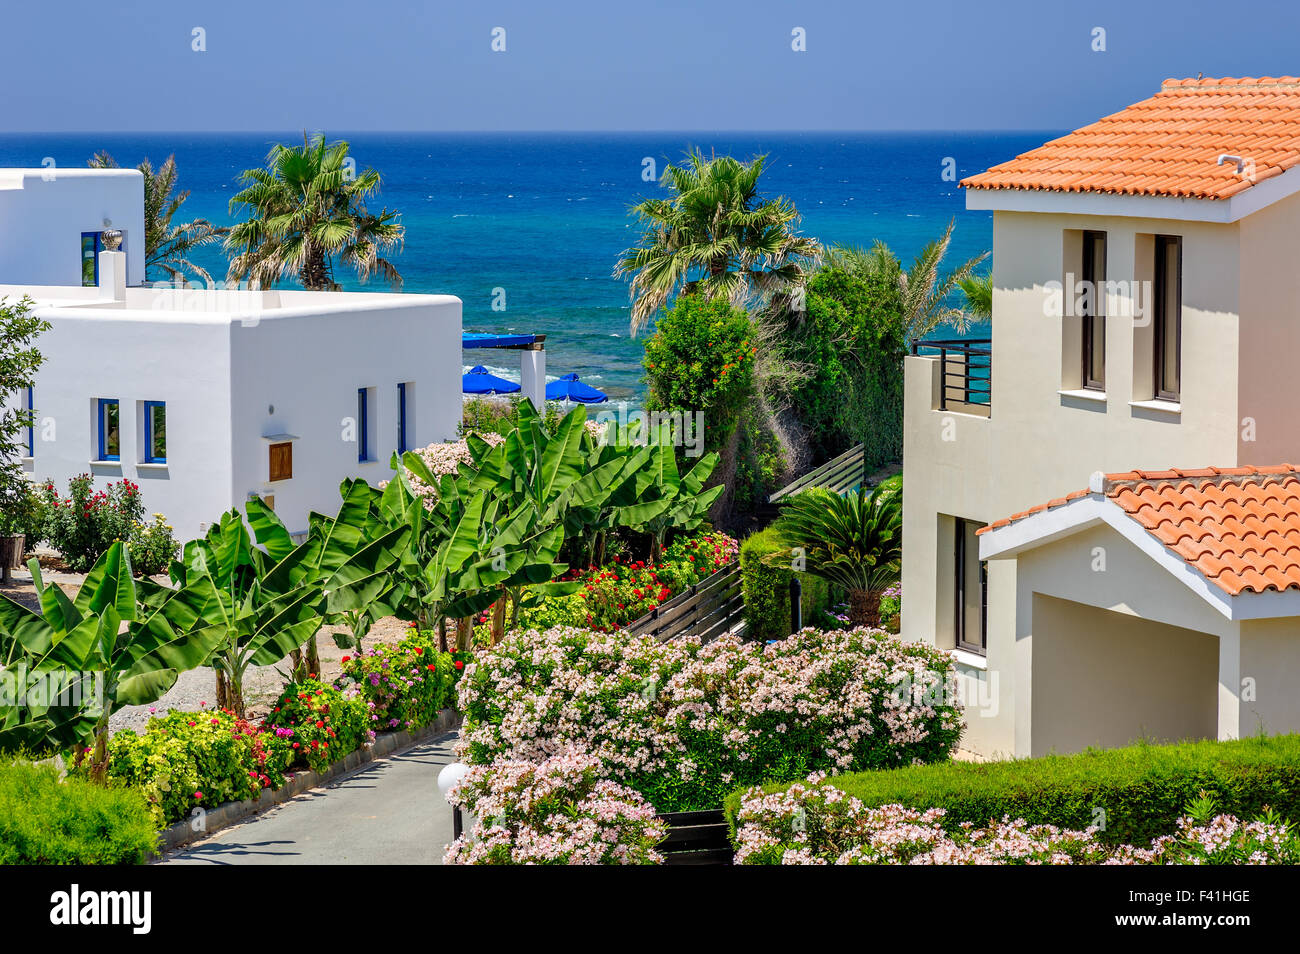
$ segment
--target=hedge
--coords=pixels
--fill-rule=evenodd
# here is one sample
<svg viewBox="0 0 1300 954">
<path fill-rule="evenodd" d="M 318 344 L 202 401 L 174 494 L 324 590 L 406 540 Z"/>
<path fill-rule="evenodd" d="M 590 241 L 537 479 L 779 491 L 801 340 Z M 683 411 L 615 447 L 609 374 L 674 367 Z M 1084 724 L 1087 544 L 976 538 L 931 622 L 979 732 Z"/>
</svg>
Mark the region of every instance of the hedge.
<svg viewBox="0 0 1300 954">
<path fill-rule="evenodd" d="M 751 638 L 765 640 L 779 639 L 790 635 L 790 608 L 789 585 L 793 572 L 787 565 L 774 564 L 766 559 L 773 554 L 790 552 L 776 537 L 771 527 L 747 537 L 741 544 L 739 553 L 746 620 Z M 805 625 L 813 625 L 815 612 L 829 608 L 831 601 L 829 586 L 825 581 L 805 573 L 800 573 L 802 614 Z"/>
<path fill-rule="evenodd" d="M 1300 820 L 1300 734 L 1221 742 L 1209 741 L 1163 745 L 1142 744 L 1110 750 L 1090 750 L 1079 754 L 985 763 L 955 762 L 846 774 L 830 778 L 829 783 L 871 807 L 896 803 L 911 808 L 944 808 L 946 826 L 969 822 L 978 826 L 1003 817 L 1079 829 L 1103 822 L 1097 810 L 1104 811 L 1104 827 L 1097 839 L 1110 844 L 1145 844 L 1162 835 L 1172 834 L 1187 805 L 1203 790 L 1213 795 L 1219 812 L 1255 819 L 1267 805 L 1290 820 Z M 729 795 L 724 806 L 733 828 L 741 791 Z M 773 792 L 787 788 L 789 783 L 763 786 Z"/>
<path fill-rule="evenodd" d="M 0 864 L 82 865 L 141 864 L 157 853 L 157 833 L 149 805 L 140 793 L 118 786 L 104 786 L 77 778 L 60 779 L 53 766 L 16 762 L 0 763 Z"/>
</svg>

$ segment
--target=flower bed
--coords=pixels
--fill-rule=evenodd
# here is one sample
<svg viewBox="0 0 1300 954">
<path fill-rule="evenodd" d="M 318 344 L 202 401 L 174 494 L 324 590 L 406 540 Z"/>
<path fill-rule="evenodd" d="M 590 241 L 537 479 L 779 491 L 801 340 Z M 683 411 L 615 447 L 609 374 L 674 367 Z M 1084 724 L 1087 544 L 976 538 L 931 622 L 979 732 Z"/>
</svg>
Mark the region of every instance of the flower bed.
<svg viewBox="0 0 1300 954">
<path fill-rule="evenodd" d="M 659 864 L 664 859 L 653 847 L 666 836 L 667 826 L 637 792 L 602 777 L 601 761 L 590 754 L 564 753 L 537 764 L 506 760 L 472 769 L 449 793 L 450 801 L 471 811 L 476 820 L 469 831 L 447 848 L 446 864 Z"/>
<path fill-rule="evenodd" d="M 345 699 L 358 699 L 366 706 L 368 727 L 374 730 L 413 729 L 431 722 L 442 709 L 454 704 L 456 679 L 464 664 L 449 653 L 438 653 L 433 635 L 414 631 L 395 645 L 381 644 L 342 658 L 343 672 L 333 685 L 342 692 Z"/>
<path fill-rule="evenodd" d="M 316 679 L 307 679 L 286 685 L 275 705 L 261 728 L 288 743 L 293 754 L 293 764 L 302 764 L 318 772 L 361 746 L 363 742 L 373 740 L 374 734 L 369 725 L 369 707 L 358 697 L 345 697 L 343 692 Z"/>
<path fill-rule="evenodd" d="M 765 780 L 799 778 L 811 771 L 883 768 L 947 759 L 961 732 L 958 708 L 923 694 L 897 691 L 899 685 L 947 679 L 952 663 L 945 653 L 866 630 L 826 633 L 809 630 L 766 646 L 724 638 L 703 647 L 691 640 L 661 644 L 651 638 L 560 627 L 544 632 L 515 633 L 467 666 L 458 694 L 465 721 L 456 753 L 467 763 L 483 765 L 502 758 L 538 762 L 570 748 L 599 758 L 606 776 L 644 794 L 661 812 L 717 807 L 732 788 Z"/>
<path fill-rule="evenodd" d="M 1254 823 L 1215 813 L 1213 798 L 1202 796 L 1177 821 L 1176 830 L 1143 848 L 1127 844 L 1109 845 L 1099 840 L 1097 827 L 1073 830 L 1006 817 L 980 826 L 951 824 L 943 808 L 917 809 L 895 804 L 871 807 L 815 775 L 774 794 L 755 787 L 743 795 L 736 817 L 737 864 L 817 865 L 900 864 L 924 865 L 1095 864 L 1293 864 L 1300 862 L 1300 832 L 1270 810 Z"/>
<path fill-rule="evenodd" d="M 736 559 L 739 545 L 735 539 L 722 532 L 710 531 L 679 538 L 664 548 L 662 559 L 656 563 L 619 557 L 605 567 L 571 571 L 560 579 L 581 583 L 581 590 L 568 596 L 544 598 L 538 605 L 521 610 L 519 628 L 541 630 L 559 626 L 581 627 L 608 632 L 633 622 L 685 589 L 699 582 Z"/>
</svg>

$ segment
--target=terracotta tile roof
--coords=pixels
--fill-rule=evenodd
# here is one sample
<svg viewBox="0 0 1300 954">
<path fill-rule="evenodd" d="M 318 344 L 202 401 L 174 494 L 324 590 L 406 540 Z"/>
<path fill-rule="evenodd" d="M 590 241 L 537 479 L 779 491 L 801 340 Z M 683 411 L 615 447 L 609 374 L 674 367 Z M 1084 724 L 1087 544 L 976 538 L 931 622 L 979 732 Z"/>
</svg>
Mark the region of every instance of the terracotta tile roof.
<svg viewBox="0 0 1300 954">
<path fill-rule="evenodd" d="M 1257 182 L 1279 174 L 1300 162 L 1300 78 L 1289 77 L 1167 79 L 1158 94 L 960 182 L 964 187 L 986 189 L 1025 189 L 1224 199 L 1241 192 Z M 1254 178 L 1238 173 L 1236 162 L 1217 163 L 1222 154 L 1254 162 Z"/>
<path fill-rule="evenodd" d="M 1228 594 L 1300 588 L 1300 470 L 1290 464 L 1262 467 L 1176 469 L 1165 471 L 1134 471 L 1104 475 L 1099 496 L 1104 496 Z M 1083 490 L 981 528 L 981 534 L 1093 493 Z"/>
</svg>

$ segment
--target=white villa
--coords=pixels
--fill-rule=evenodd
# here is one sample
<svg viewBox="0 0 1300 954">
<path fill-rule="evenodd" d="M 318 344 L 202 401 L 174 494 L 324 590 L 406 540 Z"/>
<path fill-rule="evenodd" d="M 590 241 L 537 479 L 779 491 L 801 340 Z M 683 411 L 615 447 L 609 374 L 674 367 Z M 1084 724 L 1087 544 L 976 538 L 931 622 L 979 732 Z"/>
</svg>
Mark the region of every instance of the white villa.
<svg viewBox="0 0 1300 954">
<path fill-rule="evenodd" d="M 978 755 L 1031 756 L 1147 739 L 1222 738 L 1300 729 L 1300 472 L 1300 421 L 1291 392 L 1300 352 L 1300 78 L 1169 80 L 1155 96 L 964 181 L 968 208 L 994 211 L 992 340 L 932 344 L 906 360 L 903 635 L 952 650 L 969 710 L 964 744 Z"/>
<path fill-rule="evenodd" d="M 64 492 L 69 478 L 90 471 L 98 486 L 125 478 L 139 483 L 147 512 L 164 513 L 181 541 L 202 534 L 219 515 L 255 495 L 264 496 L 294 533 L 306 532 L 309 511 L 335 512 L 340 481 L 356 475 L 374 483 L 391 476 L 391 453 L 455 438 L 461 414 L 461 301 L 452 295 L 218 290 L 144 286 L 142 177 L 134 170 L 5 170 L 0 171 L 0 297 L 13 302 L 27 295 L 53 327 L 37 341 L 45 360 L 31 393 L 17 396 L 36 411 L 24 464 L 35 480 L 51 480 Z"/>
</svg>

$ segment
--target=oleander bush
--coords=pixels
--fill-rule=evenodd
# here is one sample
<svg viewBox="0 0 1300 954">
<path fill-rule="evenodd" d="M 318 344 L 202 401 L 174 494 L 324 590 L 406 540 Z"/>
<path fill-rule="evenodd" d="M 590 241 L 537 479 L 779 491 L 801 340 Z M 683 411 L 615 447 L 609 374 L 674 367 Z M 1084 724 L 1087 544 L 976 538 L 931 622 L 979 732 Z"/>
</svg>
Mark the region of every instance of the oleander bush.
<svg viewBox="0 0 1300 954">
<path fill-rule="evenodd" d="M 151 808 L 142 794 L 117 784 L 100 785 L 75 777 L 61 780 L 55 767 L 15 761 L 0 762 L 0 865 L 53 865 L 142 864 L 157 853 L 157 833 Z"/>
<path fill-rule="evenodd" d="M 227 711 L 206 709 L 196 712 L 172 711 L 164 716 L 151 718 L 143 735 L 128 730 L 115 733 L 109 744 L 108 777 L 131 787 L 145 796 L 158 826 L 167 825 L 187 817 L 195 807 L 208 809 L 223 803 L 256 797 L 263 788 L 278 788 L 284 784 L 284 773 L 294 757 L 288 742 Z"/>
<path fill-rule="evenodd" d="M 1186 807 L 1204 791 L 1222 811 L 1238 818 L 1258 818 L 1269 807 L 1286 819 L 1300 822 L 1300 734 L 1219 742 L 1209 741 L 1164 745 L 1140 745 L 1061 756 L 983 763 L 960 762 L 899 768 L 892 771 L 845 774 L 835 778 L 833 785 L 868 808 L 894 804 L 918 810 L 943 809 L 943 826 L 951 831 L 962 824 L 981 826 L 1005 817 L 1024 820 L 1029 824 L 1083 830 L 1104 820 L 1096 839 L 1104 843 L 1143 845 L 1174 832 Z M 727 808 L 733 822 L 742 797 L 738 791 L 727 798 Z M 779 792 L 784 784 L 764 785 L 767 792 Z"/>
<path fill-rule="evenodd" d="M 438 652 L 434 634 L 413 631 L 396 644 L 382 643 L 342 658 L 343 672 L 333 683 L 346 699 L 356 699 L 366 706 L 368 727 L 374 730 L 416 729 L 435 720 L 440 711 L 455 704 L 455 687 L 459 670 L 451 653 Z"/>
<path fill-rule="evenodd" d="M 1099 828 L 1070 829 L 1048 824 L 1032 824 L 1010 815 L 980 824 L 955 824 L 944 808 L 917 809 L 896 804 L 869 806 L 837 787 L 837 780 L 814 776 L 775 793 L 754 788 L 742 794 L 736 815 L 736 864 L 801 865 L 865 865 L 886 864 L 937 865 L 1197 864 L 1202 865 L 1260 864 L 1293 865 L 1300 861 L 1300 830 L 1271 809 L 1265 809 L 1257 821 L 1245 822 L 1235 816 L 1217 813 L 1215 798 L 1201 792 L 1176 820 L 1174 830 L 1143 847 L 1103 842 Z"/>
<path fill-rule="evenodd" d="M 365 742 L 373 739 L 375 733 L 370 727 L 370 708 L 359 696 L 347 697 L 342 691 L 315 678 L 287 683 L 261 728 L 270 732 L 287 743 L 292 752 L 292 764 L 305 765 L 314 771 L 323 771 L 333 763 L 359 748 Z"/>
<path fill-rule="evenodd" d="M 946 760 L 961 734 L 960 713 L 944 693 L 900 692 L 900 686 L 945 685 L 952 670 L 949 656 L 925 645 L 904 643 L 878 631 L 821 632 L 808 630 L 766 646 L 726 637 L 704 646 L 691 639 L 662 644 L 651 638 L 560 627 L 543 632 L 513 633 L 467 666 L 458 691 L 465 722 L 456 752 L 466 763 L 484 765 L 501 758 L 536 762 L 569 748 L 599 758 L 606 776 L 641 793 L 661 811 L 716 808 L 731 789 L 769 779 L 795 779 L 820 769 L 846 771 Z"/>
<path fill-rule="evenodd" d="M 667 835 L 667 827 L 647 801 L 634 790 L 603 777 L 601 761 L 593 755 L 565 752 L 538 763 L 503 760 L 487 766 L 476 766 L 449 792 L 449 799 L 469 812 L 474 821 L 469 830 L 449 846 L 444 861 L 449 864 L 505 865 L 514 864 L 572 864 L 609 865 L 660 864 L 664 858 L 654 848 Z"/>
</svg>

